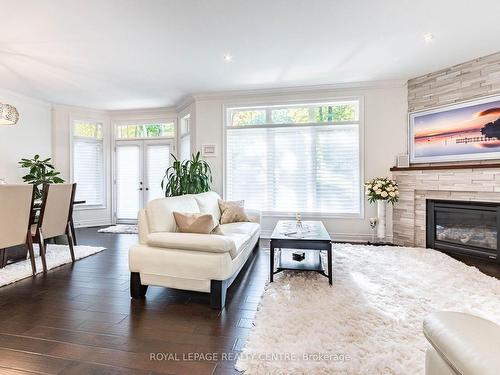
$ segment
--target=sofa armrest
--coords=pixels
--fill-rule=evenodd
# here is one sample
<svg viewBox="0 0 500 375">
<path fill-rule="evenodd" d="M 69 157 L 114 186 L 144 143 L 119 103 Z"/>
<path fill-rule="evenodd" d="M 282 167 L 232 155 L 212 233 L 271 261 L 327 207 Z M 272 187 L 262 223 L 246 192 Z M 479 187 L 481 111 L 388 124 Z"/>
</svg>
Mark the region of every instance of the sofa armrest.
<svg viewBox="0 0 500 375">
<path fill-rule="evenodd" d="M 147 236 L 147 245 L 154 247 L 173 249 L 184 250 L 219 253 L 224 253 L 228 252 L 232 254 L 236 253 L 236 243 L 230 238 L 225 236 L 210 234 L 180 233 L 176 232 L 159 232 L 155 233 L 152 233 Z"/>
<path fill-rule="evenodd" d="M 260 224 L 261 222 L 261 211 L 259 210 L 249 209 L 245 209 L 245 212 L 250 221 L 256 223 Z"/>
<path fill-rule="evenodd" d="M 489 375 L 497 374 L 500 367 L 500 326 L 493 322 L 479 317 L 463 313 L 446 311 L 432 313 L 424 319 L 423 330 L 425 336 L 435 350 L 441 357 L 456 373 Z"/>
<path fill-rule="evenodd" d="M 147 236 L 149 235 L 149 227 L 146 212 L 146 210 L 142 209 L 138 211 L 138 225 L 139 243 L 142 244 L 146 244 L 147 240 Z"/>
</svg>

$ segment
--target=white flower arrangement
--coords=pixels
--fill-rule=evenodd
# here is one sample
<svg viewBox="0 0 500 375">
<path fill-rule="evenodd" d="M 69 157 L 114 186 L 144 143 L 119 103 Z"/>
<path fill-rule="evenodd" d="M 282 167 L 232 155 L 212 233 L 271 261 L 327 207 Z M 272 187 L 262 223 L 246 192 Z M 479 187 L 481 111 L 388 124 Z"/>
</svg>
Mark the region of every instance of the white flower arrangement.
<svg viewBox="0 0 500 375">
<path fill-rule="evenodd" d="M 365 183 L 366 193 L 369 202 L 372 203 L 378 200 L 384 200 L 388 201 L 393 204 L 399 200 L 399 192 L 397 183 L 393 180 L 386 177 L 376 178 Z"/>
</svg>

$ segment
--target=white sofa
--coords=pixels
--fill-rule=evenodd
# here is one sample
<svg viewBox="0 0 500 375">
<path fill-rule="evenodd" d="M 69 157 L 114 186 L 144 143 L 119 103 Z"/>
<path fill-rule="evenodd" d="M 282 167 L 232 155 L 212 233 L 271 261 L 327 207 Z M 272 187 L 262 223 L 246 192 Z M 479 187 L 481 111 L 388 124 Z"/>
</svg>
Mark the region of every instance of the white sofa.
<svg viewBox="0 0 500 375">
<path fill-rule="evenodd" d="M 431 346 L 426 352 L 426 375 L 495 375 L 500 373 L 500 326 L 493 322 L 469 314 L 443 311 L 432 314 L 424 320 L 423 331 Z"/>
<path fill-rule="evenodd" d="M 131 297 L 136 298 L 144 298 L 148 285 L 159 286 L 210 293 L 211 307 L 219 309 L 225 308 L 226 291 L 243 266 L 258 243 L 260 235 L 260 213 L 256 211 L 246 210 L 247 215 L 251 221 L 219 225 L 224 235 L 182 233 L 178 232 L 173 212 L 194 213 L 211 213 L 217 223 L 220 219 L 220 212 L 218 203 L 219 195 L 213 191 L 200 194 L 163 198 L 150 201 L 146 208 L 138 213 L 139 244 L 132 246 L 129 251 L 129 266 L 131 273 Z"/>
</svg>

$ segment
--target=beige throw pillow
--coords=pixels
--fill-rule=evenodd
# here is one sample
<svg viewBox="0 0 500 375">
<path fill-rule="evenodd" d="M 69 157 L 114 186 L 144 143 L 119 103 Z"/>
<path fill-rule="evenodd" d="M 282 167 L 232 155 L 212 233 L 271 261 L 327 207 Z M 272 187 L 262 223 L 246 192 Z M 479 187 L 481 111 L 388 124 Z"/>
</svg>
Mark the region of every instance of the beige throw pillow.
<svg viewBox="0 0 500 375">
<path fill-rule="evenodd" d="M 210 234 L 222 234 L 218 224 L 214 220 L 211 214 L 183 213 L 177 212 L 173 212 L 174 217 L 178 228 L 180 232 L 185 233 Z"/>
<path fill-rule="evenodd" d="M 228 201 L 218 200 L 221 213 L 220 223 L 224 224 L 236 222 L 248 222 L 250 221 L 247 216 L 244 210 L 244 200 L 238 201 Z"/>
</svg>

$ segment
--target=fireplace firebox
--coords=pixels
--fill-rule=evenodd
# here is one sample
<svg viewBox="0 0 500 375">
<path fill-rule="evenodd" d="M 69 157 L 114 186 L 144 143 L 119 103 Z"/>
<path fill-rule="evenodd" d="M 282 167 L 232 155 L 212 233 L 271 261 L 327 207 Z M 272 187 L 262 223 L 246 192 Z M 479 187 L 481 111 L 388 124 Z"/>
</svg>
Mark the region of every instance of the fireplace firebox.
<svg viewBox="0 0 500 375">
<path fill-rule="evenodd" d="M 427 247 L 454 254 L 468 255 L 499 262 L 498 256 L 500 248 L 499 234 L 500 230 L 500 203 L 464 201 L 434 200 L 427 199 L 426 204 L 426 213 L 427 217 L 426 228 L 426 243 Z"/>
</svg>

